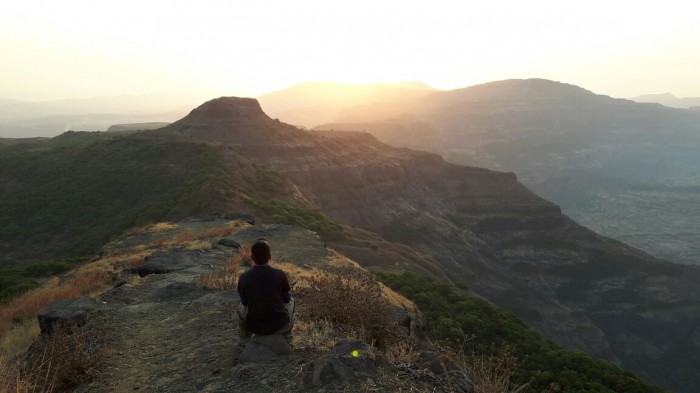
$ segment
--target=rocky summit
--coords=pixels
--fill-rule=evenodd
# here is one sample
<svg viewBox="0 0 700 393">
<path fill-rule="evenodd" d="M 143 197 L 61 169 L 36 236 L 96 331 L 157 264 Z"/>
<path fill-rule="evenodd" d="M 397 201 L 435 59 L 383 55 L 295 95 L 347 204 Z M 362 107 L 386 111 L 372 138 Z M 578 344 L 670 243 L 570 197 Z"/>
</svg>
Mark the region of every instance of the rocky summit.
<svg viewBox="0 0 700 393">
<path fill-rule="evenodd" d="M 337 339 L 343 333 L 333 332 L 325 337 L 316 337 L 304 310 L 313 305 L 304 303 L 303 296 L 298 296 L 298 322 L 291 348 L 282 337 L 278 344 L 273 336 L 254 337 L 249 343 L 240 342 L 235 314 L 238 298 L 234 291 L 214 288 L 205 279 L 224 269 L 239 252 L 239 248 L 217 244 L 223 239 L 248 246 L 262 236 L 274 244 L 272 264 L 286 270 L 295 285 L 303 280 L 304 272 L 342 273 L 344 277 L 368 274 L 355 263 L 325 248 L 317 234 L 298 227 L 279 225 L 235 225 L 235 231 L 223 237 L 204 238 L 203 242 L 175 244 L 159 248 L 156 259 L 169 260 L 177 266 L 168 271 L 154 271 L 121 284 L 87 303 L 81 298 L 55 303 L 39 317 L 62 315 L 65 322 L 78 313 L 81 317 L 79 326 L 100 336 L 100 346 L 111 353 L 92 382 L 76 387 L 79 392 L 161 391 L 166 392 L 265 392 L 354 391 L 363 390 L 362 384 L 379 383 L 379 371 L 389 363 L 378 352 L 372 356 L 368 345 L 361 340 Z M 129 253 L 153 243 L 154 235 L 168 238 L 232 227 L 231 221 L 217 218 L 169 224 L 169 230 L 121 237 L 104 248 L 102 260 Z M 377 286 L 378 292 L 372 296 L 383 297 L 381 290 L 402 302 L 390 304 L 391 313 L 413 320 L 413 326 L 422 326 L 421 316 L 412 304 L 388 289 Z M 334 347 L 326 349 L 330 340 L 338 340 Z M 404 330 L 405 337 L 421 333 Z M 61 318 L 54 318 L 55 325 Z"/>
</svg>

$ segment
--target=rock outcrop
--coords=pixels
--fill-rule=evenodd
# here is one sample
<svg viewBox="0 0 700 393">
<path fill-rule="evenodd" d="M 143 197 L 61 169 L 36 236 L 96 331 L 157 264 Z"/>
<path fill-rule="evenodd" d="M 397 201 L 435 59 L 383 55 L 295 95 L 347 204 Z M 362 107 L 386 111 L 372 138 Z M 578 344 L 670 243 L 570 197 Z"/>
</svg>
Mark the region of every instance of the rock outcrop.
<svg viewBox="0 0 700 393">
<path fill-rule="evenodd" d="M 339 343 L 335 346 L 330 354 L 326 355 L 321 358 L 314 361 L 304 377 L 305 383 L 314 387 L 327 387 L 346 386 L 352 384 L 357 384 L 367 378 L 376 378 L 379 371 L 382 368 L 388 369 L 389 364 L 382 356 L 377 354 L 368 357 L 364 354 L 372 350 L 368 345 L 360 340 L 347 340 Z"/>
<path fill-rule="evenodd" d="M 42 335 L 51 335 L 54 330 L 66 324 L 73 324 L 78 327 L 84 326 L 87 322 L 88 314 L 98 309 L 101 303 L 90 297 L 78 297 L 71 299 L 58 301 L 54 303 L 37 316 Z"/>
<path fill-rule="evenodd" d="M 108 291 L 97 300 L 74 299 L 68 302 L 59 302 L 43 314 L 44 318 L 79 319 L 80 324 L 100 338 L 101 344 L 114 351 L 97 377 L 89 386 L 78 387 L 78 391 L 196 391 L 219 392 L 241 391 L 252 392 L 305 392 L 310 390 L 344 388 L 358 390 L 362 381 L 355 372 L 376 374 L 379 363 L 367 358 L 370 349 L 366 344 L 349 341 L 331 351 L 311 349 L 293 350 L 282 335 L 253 336 L 244 348 L 238 345 L 238 327 L 234 317 L 238 299 L 234 291 L 204 287 L 200 280 L 224 268 L 238 252 L 237 248 L 215 246 L 217 237 L 205 239 L 212 247 L 199 244 L 197 250 L 188 250 L 185 245 L 165 246 L 154 253 L 157 257 L 148 260 L 171 261 L 176 268 L 134 278 L 128 283 Z M 282 262 L 302 272 L 313 271 L 368 275 L 366 271 L 353 262 L 326 248 L 316 233 L 297 227 L 285 225 L 242 226 L 225 238 L 243 245 L 249 245 L 263 236 L 273 245 L 273 264 Z M 176 237 L 183 233 L 202 232 L 228 225 L 227 219 L 203 221 L 186 220 L 171 225 L 168 236 Z M 149 241 L 149 233 L 144 233 L 118 239 L 105 247 L 104 259 L 122 254 Z M 414 306 L 405 300 L 395 308 L 410 307 L 403 314 L 418 319 Z M 351 353 L 348 345 L 363 352 L 361 356 L 348 360 Z M 312 367 L 321 368 L 314 378 Z M 378 291 L 376 297 L 384 294 Z"/>
<path fill-rule="evenodd" d="M 267 362 L 282 357 L 291 355 L 293 351 L 290 345 L 287 341 L 284 335 L 276 334 L 270 335 L 254 335 L 246 345 L 239 357 L 239 362 L 246 363 Z"/>
</svg>

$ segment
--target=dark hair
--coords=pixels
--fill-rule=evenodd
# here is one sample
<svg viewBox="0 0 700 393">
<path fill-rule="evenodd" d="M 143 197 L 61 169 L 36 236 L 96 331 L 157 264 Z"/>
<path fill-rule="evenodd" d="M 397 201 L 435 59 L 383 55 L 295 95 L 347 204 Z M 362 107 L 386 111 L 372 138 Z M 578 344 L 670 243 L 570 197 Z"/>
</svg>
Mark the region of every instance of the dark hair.
<svg viewBox="0 0 700 393">
<path fill-rule="evenodd" d="M 264 239 L 258 239 L 251 247 L 251 253 L 253 261 L 257 264 L 264 264 L 268 262 L 271 257 L 270 250 L 270 246 L 268 242 Z"/>
</svg>

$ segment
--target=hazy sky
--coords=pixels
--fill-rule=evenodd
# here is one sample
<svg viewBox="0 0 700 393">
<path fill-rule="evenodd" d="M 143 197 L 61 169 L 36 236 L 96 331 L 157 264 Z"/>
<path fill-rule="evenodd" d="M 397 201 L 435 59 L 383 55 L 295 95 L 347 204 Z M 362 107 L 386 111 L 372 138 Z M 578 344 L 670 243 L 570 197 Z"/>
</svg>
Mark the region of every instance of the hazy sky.
<svg viewBox="0 0 700 393">
<path fill-rule="evenodd" d="M 442 89 L 457 88 L 499 79 L 541 77 L 576 84 L 598 93 L 627 97 L 647 93 L 670 92 L 678 96 L 700 96 L 700 4 L 691 0 L 519 1 L 488 0 L 480 1 L 425 1 L 339 0 L 229 1 L 119 0 L 59 1 L 1 0 L 0 5 L 0 98 L 30 99 L 34 100 L 159 92 L 189 93 L 201 96 L 234 95 L 255 96 L 303 81 L 376 82 L 421 81 Z"/>
</svg>

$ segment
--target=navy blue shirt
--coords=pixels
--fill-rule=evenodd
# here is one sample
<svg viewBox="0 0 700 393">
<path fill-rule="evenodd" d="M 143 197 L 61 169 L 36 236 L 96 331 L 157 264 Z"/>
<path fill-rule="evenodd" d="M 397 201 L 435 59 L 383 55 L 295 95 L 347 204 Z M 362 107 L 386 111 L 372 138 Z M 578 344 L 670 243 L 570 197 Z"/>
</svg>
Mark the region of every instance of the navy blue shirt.
<svg viewBox="0 0 700 393">
<path fill-rule="evenodd" d="M 283 271 L 266 265 L 256 265 L 248 271 L 242 274 L 239 279 L 237 288 L 242 304 L 248 306 L 248 313 L 245 320 L 246 330 L 256 334 L 270 334 L 280 329 L 289 321 L 284 305 L 291 300 L 291 289 L 286 275 Z"/>
</svg>

